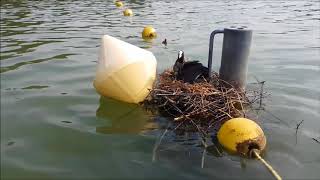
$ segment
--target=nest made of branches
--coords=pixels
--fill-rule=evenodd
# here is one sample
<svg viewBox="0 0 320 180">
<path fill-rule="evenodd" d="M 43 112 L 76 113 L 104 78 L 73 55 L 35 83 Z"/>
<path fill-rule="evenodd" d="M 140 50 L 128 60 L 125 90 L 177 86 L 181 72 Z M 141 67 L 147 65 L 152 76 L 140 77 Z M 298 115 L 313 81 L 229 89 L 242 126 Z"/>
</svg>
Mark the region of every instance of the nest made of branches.
<svg viewBox="0 0 320 180">
<path fill-rule="evenodd" d="M 158 109 L 160 113 L 170 117 L 175 121 L 186 121 L 198 124 L 205 124 L 208 128 L 215 124 L 220 124 L 227 120 L 232 118 L 245 116 L 246 109 L 251 102 L 247 97 L 245 92 L 235 88 L 230 84 L 220 79 L 217 73 L 213 73 L 213 75 L 210 82 L 209 82 L 204 79 L 200 82 L 190 84 L 179 80 L 175 80 L 172 70 L 167 70 L 160 74 L 158 80 L 155 86 L 151 91 L 148 98 L 144 101 L 144 105 Z"/>
</svg>

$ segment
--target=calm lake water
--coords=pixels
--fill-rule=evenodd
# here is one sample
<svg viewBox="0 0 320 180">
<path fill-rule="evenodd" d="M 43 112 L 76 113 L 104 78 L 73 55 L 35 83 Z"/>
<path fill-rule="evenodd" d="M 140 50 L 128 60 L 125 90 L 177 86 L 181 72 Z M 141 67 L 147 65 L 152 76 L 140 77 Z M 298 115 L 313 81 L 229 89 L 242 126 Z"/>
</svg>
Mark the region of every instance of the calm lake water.
<svg viewBox="0 0 320 180">
<path fill-rule="evenodd" d="M 208 39 L 212 30 L 226 27 L 244 25 L 254 30 L 249 69 L 249 82 L 254 82 L 254 76 L 266 82 L 266 90 L 272 95 L 264 101 L 268 112 L 259 112 L 259 122 L 268 139 L 267 153 L 263 156 L 279 173 L 284 179 L 320 179 L 320 144 L 315 141 L 320 139 L 320 18 L 320 3 L 316 0 L 281 0 L 277 1 L 243 0 L 192 1 L 184 0 L 133 0 L 124 2 L 127 7 L 133 8 L 134 17 L 123 17 L 121 8 L 116 8 L 112 0 L 18 1 L 1 1 L 1 179 L 19 178 L 28 179 L 38 178 L 43 179 L 113 178 L 132 179 L 140 178 L 171 179 L 232 179 L 271 179 L 272 177 L 265 167 L 255 160 L 242 160 L 237 156 L 226 155 L 222 157 L 206 154 L 204 168 L 201 168 L 202 149 L 195 143 L 196 139 L 189 136 L 180 136 L 169 133 L 164 138 L 153 162 L 153 148 L 163 132 L 159 127 L 167 121 L 160 117 L 155 119 L 142 108 L 100 97 L 95 91 L 92 84 L 94 78 L 101 36 L 106 33 L 153 52 L 157 58 L 159 73 L 174 64 L 178 50 L 183 49 L 188 59 L 198 59 L 205 64 L 208 52 Z M 158 38 L 151 43 L 141 41 L 140 34 L 144 25 L 152 25 L 158 30 Z M 218 36 L 214 53 L 214 70 L 218 70 L 221 52 L 222 36 Z M 168 46 L 164 47 L 161 42 L 164 38 L 168 38 Z M 296 124 L 303 120 L 296 137 Z"/>
</svg>

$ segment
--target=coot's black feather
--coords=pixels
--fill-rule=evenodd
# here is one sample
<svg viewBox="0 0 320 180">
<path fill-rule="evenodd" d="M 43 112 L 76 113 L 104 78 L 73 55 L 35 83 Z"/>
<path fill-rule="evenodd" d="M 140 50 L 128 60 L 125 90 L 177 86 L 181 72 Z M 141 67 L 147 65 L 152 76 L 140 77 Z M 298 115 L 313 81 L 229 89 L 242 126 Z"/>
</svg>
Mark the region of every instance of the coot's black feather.
<svg viewBox="0 0 320 180">
<path fill-rule="evenodd" d="M 199 61 L 191 61 L 185 62 L 184 58 L 184 54 L 183 51 L 179 51 L 178 58 L 175 63 L 173 68 L 175 76 L 177 79 L 182 80 L 185 82 L 192 83 L 196 82 L 200 77 L 208 78 L 208 68 L 203 66 Z"/>
<path fill-rule="evenodd" d="M 180 79 L 184 81 L 184 82 L 193 83 L 202 76 L 206 78 L 207 76 L 208 78 L 208 68 L 203 66 L 199 61 L 191 61 L 185 63 L 182 68 L 181 73 L 178 74 L 178 79 Z"/>
</svg>

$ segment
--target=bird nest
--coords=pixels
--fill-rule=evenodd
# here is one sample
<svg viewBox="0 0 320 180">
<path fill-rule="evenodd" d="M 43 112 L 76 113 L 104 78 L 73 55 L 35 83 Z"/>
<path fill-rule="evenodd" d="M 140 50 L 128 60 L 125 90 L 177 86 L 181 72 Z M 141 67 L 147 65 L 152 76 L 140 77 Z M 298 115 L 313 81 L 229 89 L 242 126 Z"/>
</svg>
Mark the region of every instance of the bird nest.
<svg viewBox="0 0 320 180">
<path fill-rule="evenodd" d="M 204 125 L 208 128 L 213 126 L 222 124 L 226 120 L 237 117 L 245 117 L 246 109 L 251 102 L 247 97 L 245 92 L 236 88 L 219 78 L 218 73 L 213 73 L 210 83 L 204 79 L 200 82 L 190 84 L 179 80 L 175 80 L 174 75 L 172 70 L 167 70 L 160 74 L 158 80 L 155 86 L 151 91 L 148 98 L 142 103 L 147 107 L 157 108 L 161 114 L 170 117 L 176 122 L 189 122 L 193 124 L 198 128 Z"/>
</svg>

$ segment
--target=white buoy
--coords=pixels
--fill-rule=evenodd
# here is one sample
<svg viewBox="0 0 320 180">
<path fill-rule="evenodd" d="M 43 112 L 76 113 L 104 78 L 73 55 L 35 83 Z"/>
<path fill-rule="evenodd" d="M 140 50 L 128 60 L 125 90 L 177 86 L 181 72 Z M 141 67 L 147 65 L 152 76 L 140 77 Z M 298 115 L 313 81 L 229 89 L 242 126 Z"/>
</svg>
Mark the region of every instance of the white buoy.
<svg viewBox="0 0 320 180">
<path fill-rule="evenodd" d="M 102 42 L 98 64 L 96 73 L 96 77 L 94 81 L 94 86 L 101 95 L 130 103 L 138 103 L 144 100 L 149 93 L 149 91 L 152 87 L 156 77 L 156 64 L 157 64 L 155 56 L 150 52 L 105 34 L 102 38 Z"/>
</svg>

